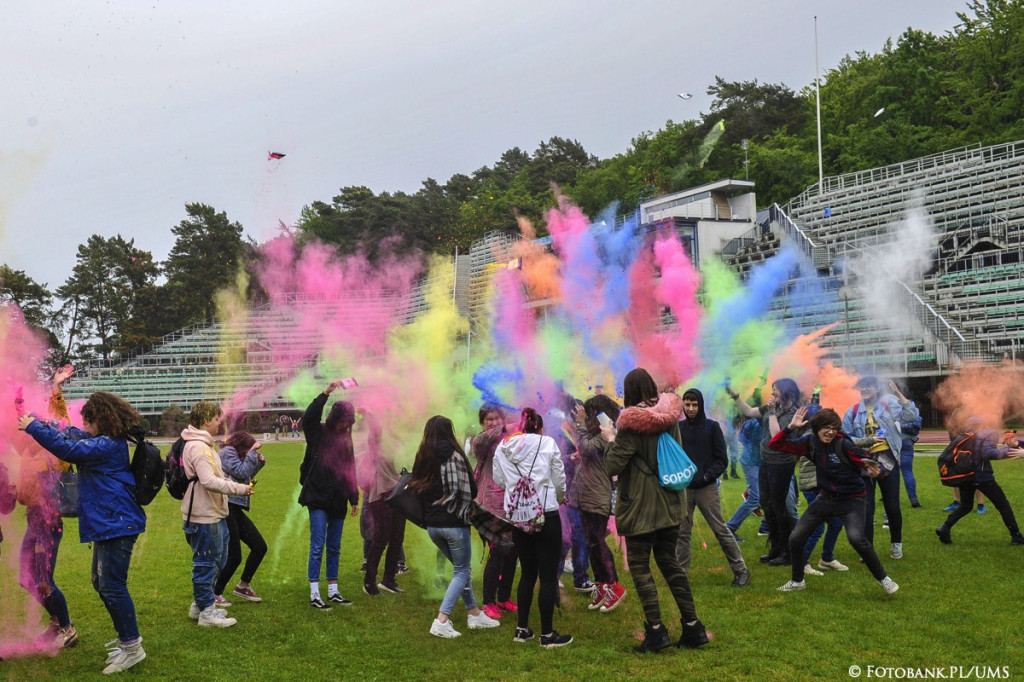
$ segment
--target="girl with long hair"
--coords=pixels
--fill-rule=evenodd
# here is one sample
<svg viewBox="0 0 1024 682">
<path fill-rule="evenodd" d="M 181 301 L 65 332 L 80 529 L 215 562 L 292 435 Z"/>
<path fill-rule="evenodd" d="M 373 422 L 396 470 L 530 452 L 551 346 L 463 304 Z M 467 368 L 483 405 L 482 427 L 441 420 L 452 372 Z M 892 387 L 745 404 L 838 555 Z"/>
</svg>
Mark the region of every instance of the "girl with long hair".
<svg viewBox="0 0 1024 682">
<path fill-rule="evenodd" d="M 543 435 L 543 418 L 532 408 L 523 408 L 518 430 L 503 440 L 496 452 L 493 464 L 493 480 L 504 488 L 506 509 L 519 480 L 526 477 L 537 492 L 543 507 L 543 523 L 538 531 L 529 533 L 518 527 L 513 528 L 512 538 L 519 557 L 521 573 L 518 589 L 517 627 L 514 636 L 515 642 L 524 642 L 534 638 L 534 633 L 529 627 L 529 617 L 535 584 L 539 576 L 538 608 L 540 612 L 541 628 L 540 646 L 549 648 L 563 646 L 572 642 L 572 636 L 560 634 L 553 629 L 553 612 L 558 596 L 558 571 L 561 560 L 562 534 L 559 506 L 565 499 L 565 474 L 560 452 L 553 438 Z"/>
<path fill-rule="evenodd" d="M 760 502 L 768 528 L 768 553 L 761 558 L 762 562 L 776 567 L 790 564 L 789 549 L 789 537 L 795 523 L 787 507 L 787 499 L 790 493 L 797 459 L 791 454 L 774 450 L 769 445 L 772 438 L 787 427 L 801 405 L 800 391 L 795 381 L 787 377 L 773 381 L 771 395 L 766 404 L 756 408 L 749 405 L 727 386 L 727 391 L 741 413 L 748 417 L 762 419 L 761 463 L 759 469 L 759 488 Z"/>
<path fill-rule="evenodd" d="M 698 619 L 687 575 L 677 558 L 676 549 L 681 523 L 685 515 L 685 492 L 670 490 L 661 486 L 658 476 L 658 441 L 665 432 L 679 443 L 678 421 L 682 412 L 682 400 L 670 392 L 660 395 L 653 378 L 644 368 L 635 368 L 624 377 L 624 410 L 620 413 L 614 442 L 605 457 L 607 474 L 619 476 L 615 515 L 618 532 L 626 537 L 628 564 L 635 588 L 646 617 L 644 641 L 634 649 L 637 653 L 655 652 L 670 646 L 669 633 L 662 622 L 657 588 L 649 565 L 652 555 L 670 590 L 681 615 L 682 634 L 676 646 L 694 648 L 709 642 L 703 623 Z"/>
<path fill-rule="evenodd" d="M 470 517 L 477 491 L 468 460 L 457 440 L 451 419 L 437 414 L 426 422 L 422 439 L 416 454 L 410 486 L 423 500 L 428 535 L 442 553 L 453 564 L 453 577 L 448 585 L 437 616 L 430 627 L 430 634 L 443 638 L 454 638 L 461 635 L 451 623 L 451 614 L 460 596 L 468 613 L 467 625 L 470 629 L 495 628 L 501 623 L 483 613 L 478 606 L 472 589 Z"/>
<path fill-rule="evenodd" d="M 138 425 L 142 418 L 127 402 L 110 392 L 94 392 L 80 411 L 84 429 L 69 426 L 62 430 L 37 420 L 31 413 L 19 418 L 19 427 L 55 456 L 78 467 L 80 496 L 78 509 L 80 542 L 93 544 L 91 577 L 93 585 L 107 609 L 118 635 L 111 644 L 104 673 L 110 674 L 128 669 L 145 659 L 147 653 L 142 648 L 134 603 L 128 590 L 127 580 L 132 551 L 137 538 L 146 528 L 146 515 L 134 498 L 135 480 L 131 470 L 127 436 L 129 429 Z"/>
<path fill-rule="evenodd" d="M 233 591 L 234 596 L 250 602 L 259 602 L 263 600 L 251 588 L 250 584 L 268 549 L 267 545 L 260 532 L 248 515 L 250 504 L 250 496 L 228 496 L 228 515 L 227 519 L 228 533 L 227 561 L 218 576 L 214 589 L 215 596 L 221 596 L 228 583 L 241 563 L 242 557 L 241 547 L 242 542 L 250 549 L 239 581 Z M 265 456 L 259 451 L 262 445 L 243 429 L 235 431 L 228 436 L 219 452 L 222 468 L 225 476 L 235 482 L 245 485 L 253 485 L 255 476 L 265 466 Z"/>
</svg>

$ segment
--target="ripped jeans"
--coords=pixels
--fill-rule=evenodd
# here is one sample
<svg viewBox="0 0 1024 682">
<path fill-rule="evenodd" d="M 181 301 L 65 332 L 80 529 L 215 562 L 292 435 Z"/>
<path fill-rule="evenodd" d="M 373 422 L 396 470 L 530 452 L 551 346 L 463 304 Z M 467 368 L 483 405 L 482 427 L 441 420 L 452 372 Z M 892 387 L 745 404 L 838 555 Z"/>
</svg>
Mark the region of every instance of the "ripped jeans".
<svg viewBox="0 0 1024 682">
<path fill-rule="evenodd" d="M 121 645 L 132 645 L 138 643 L 141 639 L 139 632 L 134 604 L 127 587 L 127 577 L 132 551 L 138 536 L 137 534 L 93 542 L 91 581 L 110 615 Z"/>
<path fill-rule="evenodd" d="M 217 576 L 227 561 L 228 537 L 227 521 L 223 519 L 217 523 L 209 524 L 186 523 L 183 528 L 186 540 L 193 550 L 192 577 L 194 602 L 201 611 L 214 604 L 214 586 Z"/>
</svg>

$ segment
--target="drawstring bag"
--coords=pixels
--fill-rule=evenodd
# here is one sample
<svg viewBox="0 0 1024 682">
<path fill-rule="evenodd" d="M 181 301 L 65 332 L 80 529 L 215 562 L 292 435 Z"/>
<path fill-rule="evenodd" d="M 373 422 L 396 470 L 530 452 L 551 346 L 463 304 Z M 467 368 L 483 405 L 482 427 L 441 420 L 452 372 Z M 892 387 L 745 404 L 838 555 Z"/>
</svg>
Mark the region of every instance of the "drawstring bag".
<svg viewBox="0 0 1024 682">
<path fill-rule="evenodd" d="M 692 462 L 676 439 L 667 432 L 663 432 L 659 437 L 657 449 L 658 479 L 661 486 L 671 491 L 681 491 L 687 488 L 697 471 L 697 467 Z"/>
</svg>

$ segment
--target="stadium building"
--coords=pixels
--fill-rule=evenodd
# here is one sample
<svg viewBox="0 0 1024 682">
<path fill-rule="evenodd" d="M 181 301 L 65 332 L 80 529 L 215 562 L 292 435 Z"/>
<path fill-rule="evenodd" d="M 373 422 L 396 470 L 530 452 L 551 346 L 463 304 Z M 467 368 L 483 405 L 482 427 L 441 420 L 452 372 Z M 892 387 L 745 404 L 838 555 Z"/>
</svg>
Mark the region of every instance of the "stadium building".
<svg viewBox="0 0 1024 682">
<path fill-rule="evenodd" d="M 1024 309 L 1024 141 L 984 147 L 968 147 L 888 166 L 824 179 L 787 203 L 757 210 L 753 181 L 724 180 L 645 202 L 633 218 L 643 230 L 675 228 L 696 266 L 716 255 L 743 275 L 784 248 L 799 249 L 804 263 L 774 302 L 770 314 L 794 333 L 808 333 L 830 326 L 819 341 L 835 365 L 907 380 L 910 395 L 922 405 L 927 424 L 938 421 L 925 398 L 940 380 L 968 362 L 1021 364 Z M 111 365 L 88 365 L 65 387 L 68 398 L 84 397 L 96 390 L 110 390 L 124 397 L 145 415 L 156 415 L 173 403 L 187 410 L 195 401 L 237 399 L 239 386 L 246 387 L 244 402 L 249 411 L 270 412 L 296 409 L 281 393 L 290 376 L 280 370 L 282 357 L 292 366 L 314 366 L 317 357 L 316 338 L 300 321 L 296 311 L 321 306 L 324 315 L 337 314 L 335 305 L 296 296 L 285 306 L 254 308 L 242 321 L 185 328 L 164 337 L 158 346 Z M 457 259 L 453 297 L 470 323 L 466 349 L 485 326 L 488 284 L 495 268 L 508 267 L 518 236 L 492 232 Z M 426 308 L 423 295 L 430 283 L 424 281 L 398 315 L 410 321 Z M 390 302 L 355 297 L 345 314 L 356 314 Z M 793 305 L 798 291 L 814 291 L 810 300 Z"/>
</svg>

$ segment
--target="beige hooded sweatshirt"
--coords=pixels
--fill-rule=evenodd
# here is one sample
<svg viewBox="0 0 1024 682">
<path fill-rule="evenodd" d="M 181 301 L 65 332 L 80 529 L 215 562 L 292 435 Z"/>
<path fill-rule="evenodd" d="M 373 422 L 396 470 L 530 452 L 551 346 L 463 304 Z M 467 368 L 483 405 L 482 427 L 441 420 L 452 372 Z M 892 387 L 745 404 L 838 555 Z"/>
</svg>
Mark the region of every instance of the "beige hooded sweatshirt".
<svg viewBox="0 0 1024 682">
<path fill-rule="evenodd" d="M 199 480 L 192 483 L 186 491 L 181 504 L 182 520 L 188 520 L 191 501 L 191 522 L 199 524 L 214 524 L 228 516 L 228 502 L 227 495 L 245 495 L 249 486 L 230 480 L 224 476 L 219 456 L 213 448 L 213 438 L 208 432 L 195 428 L 190 425 L 180 435 L 186 442 L 183 453 L 182 460 L 186 475 Z"/>
</svg>

